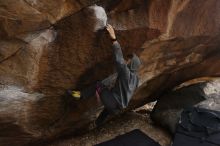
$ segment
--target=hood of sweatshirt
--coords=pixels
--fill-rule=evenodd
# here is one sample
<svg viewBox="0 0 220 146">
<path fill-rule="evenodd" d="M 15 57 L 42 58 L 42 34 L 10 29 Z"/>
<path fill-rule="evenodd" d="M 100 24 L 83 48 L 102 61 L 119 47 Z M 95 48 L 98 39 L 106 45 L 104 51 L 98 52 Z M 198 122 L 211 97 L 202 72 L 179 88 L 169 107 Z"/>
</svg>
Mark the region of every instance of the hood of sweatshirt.
<svg viewBox="0 0 220 146">
<path fill-rule="evenodd" d="M 133 56 L 130 63 L 128 65 L 129 69 L 133 72 L 135 72 L 140 68 L 141 64 L 141 62 L 139 58 L 136 54 L 133 53 Z"/>
</svg>

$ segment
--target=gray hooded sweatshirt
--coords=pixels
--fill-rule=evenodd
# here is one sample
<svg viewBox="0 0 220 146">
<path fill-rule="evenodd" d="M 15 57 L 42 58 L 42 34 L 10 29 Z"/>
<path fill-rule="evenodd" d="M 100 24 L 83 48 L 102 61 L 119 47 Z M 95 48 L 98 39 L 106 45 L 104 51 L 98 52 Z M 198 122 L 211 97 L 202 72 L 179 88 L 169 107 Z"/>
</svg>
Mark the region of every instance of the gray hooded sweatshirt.
<svg viewBox="0 0 220 146">
<path fill-rule="evenodd" d="M 116 70 L 118 74 L 118 76 L 116 80 L 116 83 L 112 90 L 113 94 L 114 97 L 122 108 L 123 108 L 127 107 L 130 100 L 133 95 L 135 90 L 138 86 L 139 79 L 138 78 L 137 71 L 139 68 L 141 64 L 139 57 L 134 54 L 133 53 L 133 58 L 131 59 L 131 63 L 127 65 L 124 59 L 122 51 L 119 43 L 117 42 L 118 41 L 114 42 L 112 47 L 113 47 L 114 58 L 116 66 Z"/>
</svg>

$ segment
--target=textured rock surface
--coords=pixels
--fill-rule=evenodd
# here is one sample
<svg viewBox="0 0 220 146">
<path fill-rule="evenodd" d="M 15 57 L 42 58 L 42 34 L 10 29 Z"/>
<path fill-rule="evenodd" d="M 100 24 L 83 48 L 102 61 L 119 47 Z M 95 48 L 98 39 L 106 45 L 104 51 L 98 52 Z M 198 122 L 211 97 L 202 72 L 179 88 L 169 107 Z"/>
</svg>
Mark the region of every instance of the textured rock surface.
<svg viewBox="0 0 220 146">
<path fill-rule="evenodd" d="M 102 29 L 106 22 L 105 15 L 102 8 L 94 6 L 88 7 L 95 3 L 104 7 L 107 13 L 108 17 L 107 21 L 115 27 L 118 38 L 125 54 L 135 52 L 141 57 L 143 64 L 140 73 L 141 86 L 137 91 L 131 104 L 131 108 L 138 107 L 161 96 L 165 92 L 170 90 L 177 85 L 194 78 L 208 76 L 219 76 L 220 53 L 219 49 L 220 45 L 220 0 L 188 0 L 184 1 L 168 0 L 120 0 L 112 1 L 108 0 L 100 1 L 79 0 L 75 1 L 71 0 L 59 0 L 55 1 L 49 0 L 0 0 L 0 121 L 1 125 L 0 145 L 4 146 L 13 145 L 21 145 L 41 139 L 52 139 L 62 135 L 77 132 L 84 127 L 91 121 L 94 120 L 101 106 L 94 98 L 87 101 L 75 102 L 64 96 L 67 88 L 83 88 L 90 84 L 96 80 L 106 77 L 114 72 L 110 46 L 110 43 L 105 33 Z"/>
</svg>

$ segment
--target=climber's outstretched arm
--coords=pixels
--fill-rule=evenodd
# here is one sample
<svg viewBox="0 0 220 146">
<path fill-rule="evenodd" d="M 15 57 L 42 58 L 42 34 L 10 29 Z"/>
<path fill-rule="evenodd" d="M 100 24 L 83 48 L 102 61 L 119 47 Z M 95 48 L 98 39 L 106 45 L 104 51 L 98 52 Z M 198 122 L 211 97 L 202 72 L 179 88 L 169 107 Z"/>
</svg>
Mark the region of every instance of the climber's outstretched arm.
<svg viewBox="0 0 220 146">
<path fill-rule="evenodd" d="M 121 48 L 120 44 L 116 41 L 114 41 L 112 45 L 113 50 L 114 54 L 114 59 L 117 65 L 120 65 L 118 66 L 125 64 L 125 62 Z"/>
<path fill-rule="evenodd" d="M 116 64 L 116 68 L 118 73 L 122 71 L 120 70 L 126 70 L 127 66 L 125 60 L 123 56 L 122 50 L 120 44 L 117 42 L 116 37 L 114 30 L 112 26 L 108 24 L 106 28 L 108 32 L 113 44 L 112 44 L 114 59 Z"/>
</svg>

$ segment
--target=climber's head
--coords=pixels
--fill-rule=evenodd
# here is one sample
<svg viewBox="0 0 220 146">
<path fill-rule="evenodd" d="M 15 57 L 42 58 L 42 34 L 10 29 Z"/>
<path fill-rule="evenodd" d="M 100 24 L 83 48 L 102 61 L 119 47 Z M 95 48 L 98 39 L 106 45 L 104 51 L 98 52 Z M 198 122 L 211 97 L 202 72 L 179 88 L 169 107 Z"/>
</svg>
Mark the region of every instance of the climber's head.
<svg viewBox="0 0 220 146">
<path fill-rule="evenodd" d="M 136 72 L 139 68 L 141 64 L 141 62 L 138 56 L 134 53 L 132 54 L 127 55 L 127 57 L 126 61 L 127 65 L 132 72 Z"/>
</svg>

